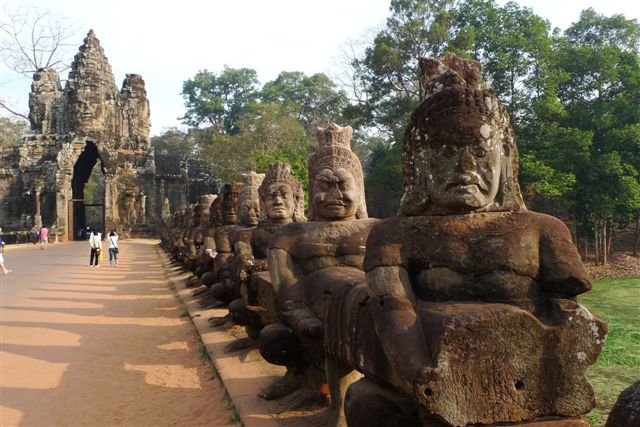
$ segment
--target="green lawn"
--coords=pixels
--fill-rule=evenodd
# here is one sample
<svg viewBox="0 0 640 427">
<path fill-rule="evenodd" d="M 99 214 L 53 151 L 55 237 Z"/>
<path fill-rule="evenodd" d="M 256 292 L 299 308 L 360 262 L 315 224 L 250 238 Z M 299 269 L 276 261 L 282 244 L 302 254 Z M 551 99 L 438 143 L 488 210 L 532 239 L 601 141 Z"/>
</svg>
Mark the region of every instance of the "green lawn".
<svg viewBox="0 0 640 427">
<path fill-rule="evenodd" d="M 604 319 L 608 324 L 609 331 L 604 350 L 597 361 L 587 372 L 588 377 L 596 390 L 597 406 L 589 413 L 588 418 L 594 427 L 603 427 L 609 412 L 621 391 L 640 379 L 640 277 L 614 280 L 603 280 L 593 281 L 593 290 L 579 297 L 579 303 L 588 308 L 591 312 Z"/>
</svg>

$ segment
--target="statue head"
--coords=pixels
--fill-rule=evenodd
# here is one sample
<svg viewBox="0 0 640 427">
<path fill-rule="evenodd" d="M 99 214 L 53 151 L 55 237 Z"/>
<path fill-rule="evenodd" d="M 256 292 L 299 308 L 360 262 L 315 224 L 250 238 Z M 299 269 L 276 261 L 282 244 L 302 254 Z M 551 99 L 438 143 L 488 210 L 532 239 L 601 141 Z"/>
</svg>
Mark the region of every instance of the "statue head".
<svg viewBox="0 0 640 427">
<path fill-rule="evenodd" d="M 342 127 L 332 123 L 327 128 L 317 128 L 317 146 L 309 158 L 310 221 L 336 221 L 367 218 L 362 167 L 358 158 L 351 150 L 350 145 L 352 130 L 350 126 Z"/>
<path fill-rule="evenodd" d="M 290 165 L 278 162 L 270 166 L 265 178 L 258 190 L 260 198 L 260 209 L 262 220 L 272 224 L 283 224 L 305 220 L 304 211 L 304 192 L 302 186 L 291 174 L 291 169 Z"/>
<path fill-rule="evenodd" d="M 233 225 L 236 223 L 237 215 L 238 187 L 238 183 L 232 182 L 234 183 L 228 183 L 224 185 L 221 194 L 222 198 L 221 203 L 221 225 Z"/>
<path fill-rule="evenodd" d="M 508 113 L 496 96 L 481 88 L 480 64 L 476 61 L 464 60 L 452 54 L 439 61 L 425 58 L 420 60 L 422 84 L 426 89 L 426 98 L 413 114 L 405 135 L 403 149 L 403 173 L 405 177 L 405 189 L 400 208 L 400 215 L 459 214 L 498 211 L 516 211 L 525 209 L 517 180 L 517 151 Z"/>
<path fill-rule="evenodd" d="M 197 217 L 198 226 L 208 226 L 210 221 L 210 213 L 211 205 L 217 197 L 217 195 L 211 194 L 205 194 L 198 197 Z"/>
<path fill-rule="evenodd" d="M 220 194 L 212 203 L 210 209 L 210 225 L 217 227 L 218 226 L 222 225 L 222 197 Z"/>
<path fill-rule="evenodd" d="M 243 188 L 240 192 L 238 198 L 238 208 L 239 214 L 237 220 L 238 225 L 242 225 L 251 227 L 255 226 L 259 223 L 260 215 L 260 205 L 259 201 L 258 188 L 261 184 L 266 174 L 258 174 L 252 171 L 251 172 L 242 174 L 243 182 Z"/>
</svg>

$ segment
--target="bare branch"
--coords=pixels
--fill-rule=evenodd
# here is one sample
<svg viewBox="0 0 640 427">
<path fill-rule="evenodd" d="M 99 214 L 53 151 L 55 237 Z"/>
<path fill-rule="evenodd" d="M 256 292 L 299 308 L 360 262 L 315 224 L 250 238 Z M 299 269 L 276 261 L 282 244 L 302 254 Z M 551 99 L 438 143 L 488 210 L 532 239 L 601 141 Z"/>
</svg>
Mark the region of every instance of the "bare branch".
<svg viewBox="0 0 640 427">
<path fill-rule="evenodd" d="M 64 18 L 58 18 L 52 11 L 35 9 L 27 4 L 19 9 L 6 13 L 6 17 L 0 25 L 1 48 L 2 60 L 7 67 L 19 74 L 29 78 L 40 68 L 53 68 L 59 73 L 69 67 L 64 59 L 71 56 L 71 44 L 65 42 L 76 36 L 78 30 Z"/>
<path fill-rule="evenodd" d="M 16 116 L 24 119 L 28 121 L 29 121 L 29 117 L 28 116 L 24 114 L 14 110 L 9 106 L 2 100 L 0 100 L 0 108 L 4 109 L 12 114 Z"/>
</svg>

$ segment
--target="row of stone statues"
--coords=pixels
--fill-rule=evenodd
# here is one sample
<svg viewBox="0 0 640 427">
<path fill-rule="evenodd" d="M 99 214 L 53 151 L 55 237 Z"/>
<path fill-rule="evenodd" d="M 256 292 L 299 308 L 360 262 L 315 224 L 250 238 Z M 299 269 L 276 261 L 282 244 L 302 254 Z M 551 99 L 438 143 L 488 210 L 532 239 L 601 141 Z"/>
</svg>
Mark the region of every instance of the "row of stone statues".
<svg viewBox="0 0 640 427">
<path fill-rule="evenodd" d="M 193 284 L 203 286 L 201 305 L 208 307 L 229 305 L 229 315 L 210 321 L 213 327 L 229 320 L 246 327 L 247 338 L 231 345 L 229 351 L 256 344 L 266 361 L 287 367 L 285 376 L 260 393 L 266 399 L 280 398 L 301 386 L 320 392 L 326 384 L 330 397 L 328 425 L 371 426 L 427 426 L 514 425 L 535 420 L 546 426 L 588 426 L 583 417 L 594 405 L 595 397 L 584 373 L 602 351 L 607 325 L 578 304 L 575 298 L 592 287 L 565 224 L 552 217 L 526 210 L 517 181 L 517 150 L 507 111 L 493 94 L 482 89 L 479 63 L 449 56 L 441 60 L 421 59 L 421 80 L 427 96 L 412 116 L 404 138 L 402 171 L 406 181 L 399 216 L 382 220 L 367 218 L 362 167 L 350 147 L 351 128 L 333 124 L 318 131 L 318 145 L 309 157 L 309 220 L 305 221 L 303 190 L 284 163 L 272 165 L 266 175 L 248 172 L 241 183 L 225 184 L 221 195 L 203 195 L 195 207 L 170 216 L 163 233 L 164 246 L 195 273 Z"/>
</svg>

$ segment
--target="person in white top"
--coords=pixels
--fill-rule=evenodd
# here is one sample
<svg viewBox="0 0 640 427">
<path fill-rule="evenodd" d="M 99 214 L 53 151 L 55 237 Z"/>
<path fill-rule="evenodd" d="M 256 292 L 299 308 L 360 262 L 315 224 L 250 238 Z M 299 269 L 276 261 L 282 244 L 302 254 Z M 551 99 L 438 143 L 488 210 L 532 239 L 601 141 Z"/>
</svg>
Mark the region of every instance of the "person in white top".
<svg viewBox="0 0 640 427">
<path fill-rule="evenodd" d="M 89 267 L 96 266 L 94 267 L 99 267 L 99 261 L 100 255 L 102 248 L 102 237 L 101 233 L 94 231 L 92 228 L 89 237 L 89 243 L 91 248 L 90 261 Z"/>
<path fill-rule="evenodd" d="M 109 261 L 110 265 L 118 265 L 118 256 L 119 250 L 117 241 L 119 237 L 115 231 L 111 231 L 108 236 L 109 242 Z"/>
<path fill-rule="evenodd" d="M 12 270 L 7 269 L 4 264 L 4 260 L 3 253 L 5 243 L 2 239 L 2 238 L 1 234 L 2 230 L 0 227 L 0 270 L 2 270 L 4 274 L 8 274 L 12 272 Z"/>
</svg>

